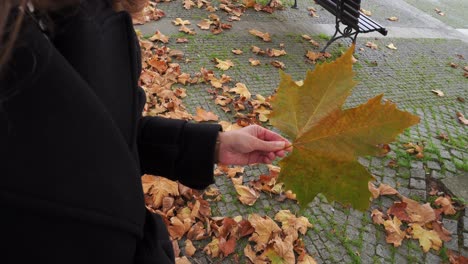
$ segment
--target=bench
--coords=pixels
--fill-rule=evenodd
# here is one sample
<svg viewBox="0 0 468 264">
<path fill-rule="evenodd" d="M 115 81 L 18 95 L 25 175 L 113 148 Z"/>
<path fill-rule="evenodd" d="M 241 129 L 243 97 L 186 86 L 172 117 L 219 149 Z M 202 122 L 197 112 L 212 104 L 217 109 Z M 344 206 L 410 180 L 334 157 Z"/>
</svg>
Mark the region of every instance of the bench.
<svg viewBox="0 0 468 264">
<path fill-rule="evenodd" d="M 387 35 L 387 30 L 369 17 L 360 11 L 360 6 L 361 0 L 316 0 L 314 1 L 336 17 L 335 33 L 322 50 L 321 52 L 325 52 L 329 45 L 340 38 L 349 38 L 355 44 L 358 33 L 366 33 L 376 31 L 385 36 Z M 341 23 L 345 26 L 343 30 L 339 27 Z"/>
</svg>

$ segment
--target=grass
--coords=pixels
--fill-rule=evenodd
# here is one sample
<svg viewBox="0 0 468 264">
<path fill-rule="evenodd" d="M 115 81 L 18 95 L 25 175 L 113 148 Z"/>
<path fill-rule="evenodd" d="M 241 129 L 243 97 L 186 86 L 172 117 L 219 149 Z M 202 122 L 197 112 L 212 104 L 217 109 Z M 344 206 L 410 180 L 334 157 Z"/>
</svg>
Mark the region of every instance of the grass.
<svg viewBox="0 0 468 264">
<path fill-rule="evenodd" d="M 319 33 L 317 36 L 318 38 L 324 40 L 328 41 L 332 38 L 330 36 L 324 33 Z"/>
<path fill-rule="evenodd" d="M 455 161 L 454 163 L 456 168 L 460 170 L 467 171 L 468 171 L 468 160 L 464 159 L 464 160 L 460 162 L 461 161 Z"/>
</svg>

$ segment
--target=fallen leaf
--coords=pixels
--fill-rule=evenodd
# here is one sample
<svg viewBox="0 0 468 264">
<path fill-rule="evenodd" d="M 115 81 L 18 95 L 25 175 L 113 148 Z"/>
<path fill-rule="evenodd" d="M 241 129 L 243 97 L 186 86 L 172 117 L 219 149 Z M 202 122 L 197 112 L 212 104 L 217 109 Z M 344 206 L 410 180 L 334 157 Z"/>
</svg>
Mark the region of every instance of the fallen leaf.
<svg viewBox="0 0 468 264">
<path fill-rule="evenodd" d="M 305 35 L 301 35 L 303 39 L 308 40 L 312 40 L 312 39 L 309 35 L 303 34 Z"/>
<path fill-rule="evenodd" d="M 191 0 L 183 0 L 183 5 L 185 9 L 191 9 L 191 7 L 195 6 L 195 3 Z"/>
<path fill-rule="evenodd" d="M 390 215 L 392 215 L 396 217 L 402 221 L 409 222 L 411 222 L 412 221 L 406 211 L 407 205 L 405 202 L 401 202 L 397 201 L 387 210 L 387 214 Z"/>
<path fill-rule="evenodd" d="M 390 21 L 394 21 L 392 22 L 397 21 L 398 21 L 398 17 L 393 16 L 391 17 L 386 18 Z"/>
<path fill-rule="evenodd" d="M 269 33 L 264 33 L 259 31 L 255 29 L 251 29 L 250 31 L 249 29 L 249 33 L 260 38 L 264 41 L 266 42 L 270 42 L 271 41 L 271 37 L 270 37 Z"/>
<path fill-rule="evenodd" d="M 445 13 L 440 10 L 441 9 L 435 8 L 434 11 L 437 11 L 435 12 L 441 16 L 445 16 Z"/>
<path fill-rule="evenodd" d="M 199 29 L 205 30 L 209 30 L 212 23 L 210 20 L 206 19 L 205 19 L 196 25 L 199 27 L 201 28 Z"/>
<path fill-rule="evenodd" d="M 239 96 L 245 97 L 248 101 L 251 97 L 251 94 L 249 90 L 248 89 L 245 84 L 241 83 L 236 83 L 236 85 L 235 87 L 230 89 L 229 92 L 236 92 L 234 93 L 241 95 Z"/>
<path fill-rule="evenodd" d="M 457 100 L 460 102 L 464 103 L 465 101 L 466 100 L 462 97 L 457 97 Z"/>
<path fill-rule="evenodd" d="M 370 48 L 376 50 L 378 49 L 378 45 L 370 41 L 368 41 L 365 45 L 365 46 Z"/>
<path fill-rule="evenodd" d="M 290 76 L 281 71 L 281 79 L 277 94 L 271 103 L 274 110 L 270 118 L 270 123 L 280 130 L 288 137 L 293 139 L 294 151 L 280 162 L 282 169 L 278 180 L 284 182 L 286 188 L 294 191 L 302 207 L 308 204 L 319 193 L 323 193 L 330 201 L 338 201 L 344 204 L 351 204 L 355 209 L 364 210 L 368 208 L 369 202 L 367 183 L 372 178 L 368 171 L 357 160 L 357 156 L 376 155 L 383 151 L 376 145 L 390 142 L 406 128 L 419 122 L 419 118 L 407 112 L 397 110 L 395 104 L 388 101 L 382 104 L 382 94 L 360 106 L 342 111 L 341 107 L 355 85 L 351 59 L 354 49 L 354 45 L 341 57 L 334 62 L 318 65 L 313 72 L 309 70 L 302 86 L 297 86 Z"/>
<path fill-rule="evenodd" d="M 287 54 L 285 50 L 281 49 L 283 50 L 273 49 L 268 49 L 267 48 L 266 53 L 269 57 L 277 57 L 282 56 Z"/>
<path fill-rule="evenodd" d="M 410 227 L 410 232 L 412 236 L 414 239 L 418 239 L 421 246 L 426 254 L 432 247 L 435 251 L 440 249 L 442 245 L 442 241 L 436 232 L 432 230 L 427 230 L 422 227 L 418 224 L 411 224 Z"/>
<path fill-rule="evenodd" d="M 189 256 L 189 257 L 193 256 L 196 251 L 196 249 L 193 244 L 191 240 L 187 239 L 185 241 L 185 255 Z"/>
<path fill-rule="evenodd" d="M 274 60 L 275 61 L 271 61 L 270 64 L 277 68 L 283 69 L 285 68 L 285 64 L 284 63 L 280 61 Z"/>
<path fill-rule="evenodd" d="M 456 212 L 452 204 L 452 201 L 449 195 L 444 197 L 438 197 L 434 202 L 435 205 L 439 206 L 444 210 L 442 210 L 445 215 L 454 215 Z"/>
<path fill-rule="evenodd" d="M 233 49 L 232 52 L 233 53 L 237 55 L 239 55 L 243 53 L 243 51 L 239 49 Z"/>
<path fill-rule="evenodd" d="M 397 47 L 392 43 L 391 43 L 386 46 L 386 47 L 393 50 L 397 50 Z"/>
<path fill-rule="evenodd" d="M 251 51 L 256 54 L 258 55 L 262 55 L 265 54 L 265 51 L 260 48 L 256 46 L 251 46 Z"/>
<path fill-rule="evenodd" d="M 295 257 L 293 247 L 293 239 L 289 236 L 288 236 L 284 239 L 279 238 L 281 237 L 276 237 L 276 238 L 272 240 L 273 246 L 267 249 L 264 253 L 264 255 L 268 257 L 271 261 L 271 263 L 295 263 Z"/>
<path fill-rule="evenodd" d="M 307 218 L 303 216 L 297 217 L 288 210 L 281 210 L 275 215 L 274 220 L 281 222 L 281 228 L 286 236 L 291 236 L 293 241 L 299 238 L 298 232 L 302 234 L 302 235 L 306 234 L 308 228 L 312 228 L 313 227 Z"/>
<path fill-rule="evenodd" d="M 224 61 L 216 58 L 214 59 L 217 64 L 216 67 L 224 71 L 229 69 L 229 68 L 234 66 L 234 65 L 231 60 L 226 60 Z"/>
<path fill-rule="evenodd" d="M 384 224 L 385 221 L 384 218 L 383 212 L 377 209 L 373 209 L 373 211 L 371 213 L 371 217 L 374 223 L 377 224 Z"/>
<path fill-rule="evenodd" d="M 214 258 L 220 256 L 219 241 L 220 240 L 214 237 L 213 237 L 211 242 L 204 247 L 203 251 L 208 255 Z"/>
<path fill-rule="evenodd" d="M 194 35 L 197 33 L 192 29 L 191 29 L 184 25 L 182 25 L 179 29 L 179 31 L 186 33 L 190 35 Z"/>
<path fill-rule="evenodd" d="M 298 260 L 297 264 L 317 264 L 317 263 L 313 257 L 309 255 L 305 255 L 302 260 Z"/>
<path fill-rule="evenodd" d="M 251 214 L 248 219 L 255 231 L 249 239 L 249 241 L 252 241 L 256 243 L 255 247 L 255 251 L 263 250 L 266 248 L 268 243 L 273 236 L 282 231 L 279 227 L 272 219 L 267 216 L 262 217 L 257 214 Z"/>
<path fill-rule="evenodd" d="M 387 233 L 386 241 L 387 243 L 391 243 L 396 247 L 400 246 L 402 242 L 402 241 L 406 236 L 406 232 L 400 228 L 401 224 L 402 224 L 400 220 L 396 217 L 393 217 L 393 219 L 384 221 L 384 223 L 383 224 Z"/>
<path fill-rule="evenodd" d="M 444 93 L 440 90 L 436 89 L 438 90 L 431 90 L 431 92 L 432 92 L 438 96 L 441 97 L 445 96 L 444 95 Z"/>
<path fill-rule="evenodd" d="M 244 204 L 251 206 L 253 205 L 260 196 L 259 195 L 256 191 L 252 189 L 247 186 L 241 185 L 236 185 L 238 184 L 234 185 L 236 191 L 238 195 L 238 199 Z"/>
<path fill-rule="evenodd" d="M 149 38 L 149 40 L 154 41 L 160 41 L 164 43 L 168 43 L 169 39 L 169 37 L 163 34 L 159 31 L 156 31 L 154 35 Z"/>
<path fill-rule="evenodd" d="M 184 257 L 176 257 L 175 262 L 177 264 L 191 264 L 191 263 L 186 256 L 182 256 Z"/>
<path fill-rule="evenodd" d="M 452 62 L 451 62 L 449 63 L 450 67 L 454 68 L 458 68 L 459 66 L 460 65 Z"/>
<path fill-rule="evenodd" d="M 360 11 L 367 16 L 372 16 L 372 12 L 368 10 L 366 10 L 362 8 L 360 8 Z"/>
<path fill-rule="evenodd" d="M 458 119 L 460 122 L 461 123 L 465 125 L 468 125 L 468 121 L 461 112 L 457 112 L 456 115 Z"/>
<path fill-rule="evenodd" d="M 153 206 L 154 208 L 158 208 L 162 206 L 164 197 L 171 196 L 179 196 L 179 191 L 177 182 L 172 181 L 166 178 L 158 176 L 144 175 L 143 177 L 142 175 L 143 190 L 145 194 L 150 194 L 152 198 Z"/>
<path fill-rule="evenodd" d="M 433 221 L 432 223 L 432 227 L 435 232 L 437 233 L 441 240 L 445 241 L 446 242 L 450 241 L 452 239 L 451 234 L 448 230 L 443 227 L 441 222 L 439 221 Z"/>
<path fill-rule="evenodd" d="M 197 107 L 196 112 L 196 116 L 194 116 L 194 120 L 198 122 L 209 121 L 218 121 L 218 116 L 212 112 L 207 111 L 200 107 Z"/>
<path fill-rule="evenodd" d="M 252 66 L 257 66 L 261 64 L 260 60 L 252 59 L 254 58 L 249 58 L 249 61 Z"/>
<path fill-rule="evenodd" d="M 412 223 L 416 223 L 422 225 L 433 221 L 436 220 L 435 210 L 431 207 L 429 203 L 424 204 L 420 204 L 416 201 L 413 200 L 406 197 L 402 197 L 402 201 L 406 203 L 407 204 L 406 211 L 406 212 L 410 218 Z"/>
<path fill-rule="evenodd" d="M 180 18 L 177 18 L 173 21 L 172 21 L 176 26 L 181 25 L 189 25 L 191 24 L 189 20 L 184 20 Z"/>
</svg>

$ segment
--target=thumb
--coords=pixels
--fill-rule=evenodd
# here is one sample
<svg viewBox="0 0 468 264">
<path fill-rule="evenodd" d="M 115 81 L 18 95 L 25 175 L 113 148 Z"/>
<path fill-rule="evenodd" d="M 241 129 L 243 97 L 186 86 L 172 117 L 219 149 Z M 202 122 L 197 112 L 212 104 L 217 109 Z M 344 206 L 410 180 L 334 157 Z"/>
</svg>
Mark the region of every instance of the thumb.
<svg viewBox="0 0 468 264">
<path fill-rule="evenodd" d="M 286 143 L 283 141 L 264 141 L 259 139 L 255 139 L 257 140 L 253 141 L 251 146 L 252 146 L 253 151 L 276 152 L 274 151 L 276 151 L 284 149 Z"/>
</svg>

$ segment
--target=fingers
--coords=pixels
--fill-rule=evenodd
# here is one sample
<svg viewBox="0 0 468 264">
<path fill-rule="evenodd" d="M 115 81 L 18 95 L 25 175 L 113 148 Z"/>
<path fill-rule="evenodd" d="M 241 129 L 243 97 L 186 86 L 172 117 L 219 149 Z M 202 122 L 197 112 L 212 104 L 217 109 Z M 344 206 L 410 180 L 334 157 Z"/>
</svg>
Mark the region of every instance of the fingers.
<svg viewBox="0 0 468 264">
<path fill-rule="evenodd" d="M 267 129 L 260 126 L 254 125 L 255 126 L 254 128 L 257 132 L 257 134 L 258 138 L 267 141 L 281 141 L 285 142 L 285 146 L 284 150 L 288 151 L 288 152 L 292 151 L 292 145 L 287 139 L 276 133 L 272 131 Z"/>
</svg>

